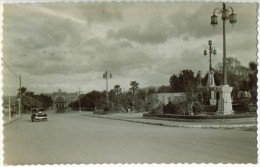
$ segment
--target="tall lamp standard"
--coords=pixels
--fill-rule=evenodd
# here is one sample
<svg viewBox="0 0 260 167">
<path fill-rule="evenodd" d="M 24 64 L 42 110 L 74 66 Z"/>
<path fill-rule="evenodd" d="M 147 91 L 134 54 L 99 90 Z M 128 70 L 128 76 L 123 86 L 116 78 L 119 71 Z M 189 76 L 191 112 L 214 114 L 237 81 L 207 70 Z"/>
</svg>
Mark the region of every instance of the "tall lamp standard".
<svg viewBox="0 0 260 167">
<path fill-rule="evenodd" d="M 232 26 L 237 22 L 236 18 L 236 14 L 234 14 L 234 11 L 232 7 L 230 7 L 226 8 L 226 6 L 224 2 L 222 8 L 215 8 L 211 17 L 211 24 L 214 28 L 218 23 L 216 13 L 217 12 L 218 14 L 222 14 L 221 20 L 222 18 L 223 22 L 223 75 L 222 73 L 223 77 L 222 85 L 218 88 L 219 96 L 218 111 L 216 111 L 220 114 L 224 114 L 224 115 L 228 114 L 232 114 L 234 113 L 232 107 L 231 93 L 233 88 L 228 85 L 227 81 L 226 62 L 226 42 L 225 25 L 228 20 L 232 25 Z M 229 15 L 230 10 L 232 13 Z"/>
<path fill-rule="evenodd" d="M 111 78 L 112 78 L 112 73 L 107 71 L 107 69 L 103 75 L 103 78 L 106 79 L 106 102 L 108 105 L 108 79 Z"/>
<path fill-rule="evenodd" d="M 211 56 L 212 54 L 215 55 L 217 54 L 217 52 L 215 48 L 215 47 L 212 46 L 212 41 L 210 40 L 208 41 L 209 49 L 208 47 L 210 57 L 209 58 L 209 69 L 211 72 L 212 68 L 212 62 L 211 64 L 212 57 Z M 204 50 L 204 54 L 206 57 L 207 53 L 207 49 Z"/>
<path fill-rule="evenodd" d="M 216 105 L 215 90 L 214 73 L 212 67 L 212 56 L 211 56 L 212 54 L 215 55 L 217 54 L 217 52 L 215 48 L 215 47 L 212 46 L 212 41 L 210 40 L 208 41 L 209 49 L 208 47 L 209 53 L 209 70 L 208 75 L 207 84 L 210 90 L 210 101 L 209 99 L 210 105 Z M 204 50 L 204 54 L 206 57 L 207 53 L 207 49 Z"/>
</svg>

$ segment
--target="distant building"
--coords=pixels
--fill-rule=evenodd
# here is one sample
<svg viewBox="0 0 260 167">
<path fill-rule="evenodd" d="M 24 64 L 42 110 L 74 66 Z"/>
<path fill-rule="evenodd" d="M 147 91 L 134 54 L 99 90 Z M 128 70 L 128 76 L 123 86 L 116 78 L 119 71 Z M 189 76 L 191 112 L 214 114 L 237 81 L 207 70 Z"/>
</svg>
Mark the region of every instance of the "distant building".
<svg viewBox="0 0 260 167">
<path fill-rule="evenodd" d="M 72 93 L 68 93 L 65 91 L 61 91 L 61 89 L 60 89 L 56 92 L 45 94 L 51 96 L 53 101 L 53 108 L 58 109 L 67 108 L 71 102 L 78 100 L 79 96 L 78 92 Z"/>
<path fill-rule="evenodd" d="M 236 98 L 250 98 L 251 96 L 250 92 L 246 91 L 238 91 L 237 94 Z"/>
<path fill-rule="evenodd" d="M 165 105 L 169 103 L 170 100 L 173 104 L 173 102 L 183 101 L 186 97 L 186 95 L 184 93 L 180 92 L 178 93 L 157 93 L 153 94 L 153 96 L 157 96 L 158 100 L 164 104 L 165 104 Z"/>
</svg>

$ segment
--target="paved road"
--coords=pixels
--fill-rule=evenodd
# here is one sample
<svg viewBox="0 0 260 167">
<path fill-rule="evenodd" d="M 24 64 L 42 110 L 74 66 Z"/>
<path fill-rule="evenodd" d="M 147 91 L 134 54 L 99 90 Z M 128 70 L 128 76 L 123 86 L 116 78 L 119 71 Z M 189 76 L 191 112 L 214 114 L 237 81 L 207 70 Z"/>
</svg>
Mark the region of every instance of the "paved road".
<svg viewBox="0 0 260 167">
<path fill-rule="evenodd" d="M 4 164 L 12 165 L 23 164 L 61 164 L 102 163 L 189 163 L 193 162 L 198 163 L 257 163 L 256 132 L 252 131 L 244 131 L 233 129 L 226 130 L 216 129 L 178 128 L 149 125 L 99 118 L 84 116 L 83 113 L 63 113 L 57 114 L 53 113 L 48 115 L 48 122 L 30 122 L 30 115 L 25 115 L 20 119 L 10 124 L 4 126 Z"/>
</svg>

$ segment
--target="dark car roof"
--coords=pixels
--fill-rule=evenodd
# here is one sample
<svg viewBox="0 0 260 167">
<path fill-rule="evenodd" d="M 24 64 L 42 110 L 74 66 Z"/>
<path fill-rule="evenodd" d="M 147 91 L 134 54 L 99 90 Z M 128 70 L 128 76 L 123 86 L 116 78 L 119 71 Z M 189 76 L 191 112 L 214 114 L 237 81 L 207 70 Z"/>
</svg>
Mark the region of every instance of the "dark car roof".
<svg viewBox="0 0 260 167">
<path fill-rule="evenodd" d="M 43 108 L 33 108 L 32 111 L 40 110 L 43 111 L 45 109 Z"/>
</svg>

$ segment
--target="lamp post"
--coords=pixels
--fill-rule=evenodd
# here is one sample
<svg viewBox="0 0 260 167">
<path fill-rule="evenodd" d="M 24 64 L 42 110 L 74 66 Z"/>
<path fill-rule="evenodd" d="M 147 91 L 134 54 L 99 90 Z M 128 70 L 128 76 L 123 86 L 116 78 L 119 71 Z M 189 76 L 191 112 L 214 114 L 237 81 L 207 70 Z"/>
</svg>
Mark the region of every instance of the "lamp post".
<svg viewBox="0 0 260 167">
<path fill-rule="evenodd" d="M 214 73 L 212 67 L 212 62 L 211 64 L 212 58 L 211 54 L 216 55 L 217 53 L 216 48 L 212 46 L 212 41 L 210 40 L 208 41 L 209 49 L 208 47 L 209 53 L 209 69 L 207 83 L 208 86 L 210 91 L 210 100 L 209 98 L 210 105 L 216 105 L 215 90 Z M 207 53 L 207 49 L 204 50 L 204 54 L 206 57 Z"/>
<path fill-rule="evenodd" d="M 234 14 L 234 11 L 232 7 L 226 7 L 225 3 L 223 3 L 222 6 L 222 8 L 215 8 L 211 17 L 211 23 L 210 23 L 214 28 L 218 23 L 216 13 L 221 14 L 222 14 L 221 18 L 223 22 L 223 70 L 222 75 L 223 77 L 222 84 L 218 89 L 218 90 L 220 94 L 218 106 L 218 111 L 216 111 L 220 114 L 225 114 L 223 115 L 229 114 L 233 114 L 232 103 L 231 97 L 231 93 L 233 88 L 228 86 L 227 80 L 226 61 L 226 42 L 225 25 L 228 20 L 232 25 L 232 26 L 237 22 L 236 18 L 236 14 Z M 230 10 L 232 13 L 229 15 Z"/>
<path fill-rule="evenodd" d="M 210 40 L 208 41 L 209 49 L 208 47 L 209 53 L 209 57 L 210 55 L 209 60 L 209 71 L 212 71 L 212 62 L 211 64 L 212 57 L 211 56 L 212 54 L 215 55 L 217 54 L 217 51 L 216 51 L 214 46 L 214 50 L 212 46 L 212 41 Z M 207 49 L 204 50 L 204 54 L 206 57 L 207 53 Z"/>
<path fill-rule="evenodd" d="M 216 13 L 217 12 L 218 14 L 222 14 L 221 20 L 222 18 L 223 22 L 223 75 L 223 80 L 222 85 L 228 85 L 227 82 L 226 62 L 226 41 L 225 26 L 227 19 L 232 25 L 232 26 L 237 22 L 236 17 L 236 13 L 235 15 L 232 7 L 230 7 L 226 8 L 226 6 L 224 2 L 223 5 L 222 9 L 218 8 L 215 8 L 213 12 L 213 16 L 211 16 L 211 24 L 214 28 L 218 23 Z M 229 16 L 230 9 L 232 13 Z"/>
<path fill-rule="evenodd" d="M 212 41 L 210 40 L 208 41 L 209 49 L 208 47 L 209 53 L 209 66 L 208 81 L 208 85 L 209 87 L 213 87 L 215 86 L 214 77 L 213 71 L 212 68 L 212 62 L 211 64 L 212 60 L 212 56 L 211 56 L 212 54 L 215 55 L 217 54 L 217 52 L 215 48 L 215 47 L 212 46 Z M 205 57 L 207 54 L 207 48 L 205 48 L 204 53 Z"/>
<path fill-rule="evenodd" d="M 107 71 L 107 69 L 103 75 L 103 78 L 106 79 L 106 102 L 108 105 L 108 79 L 111 78 L 112 78 L 112 73 Z"/>
</svg>

